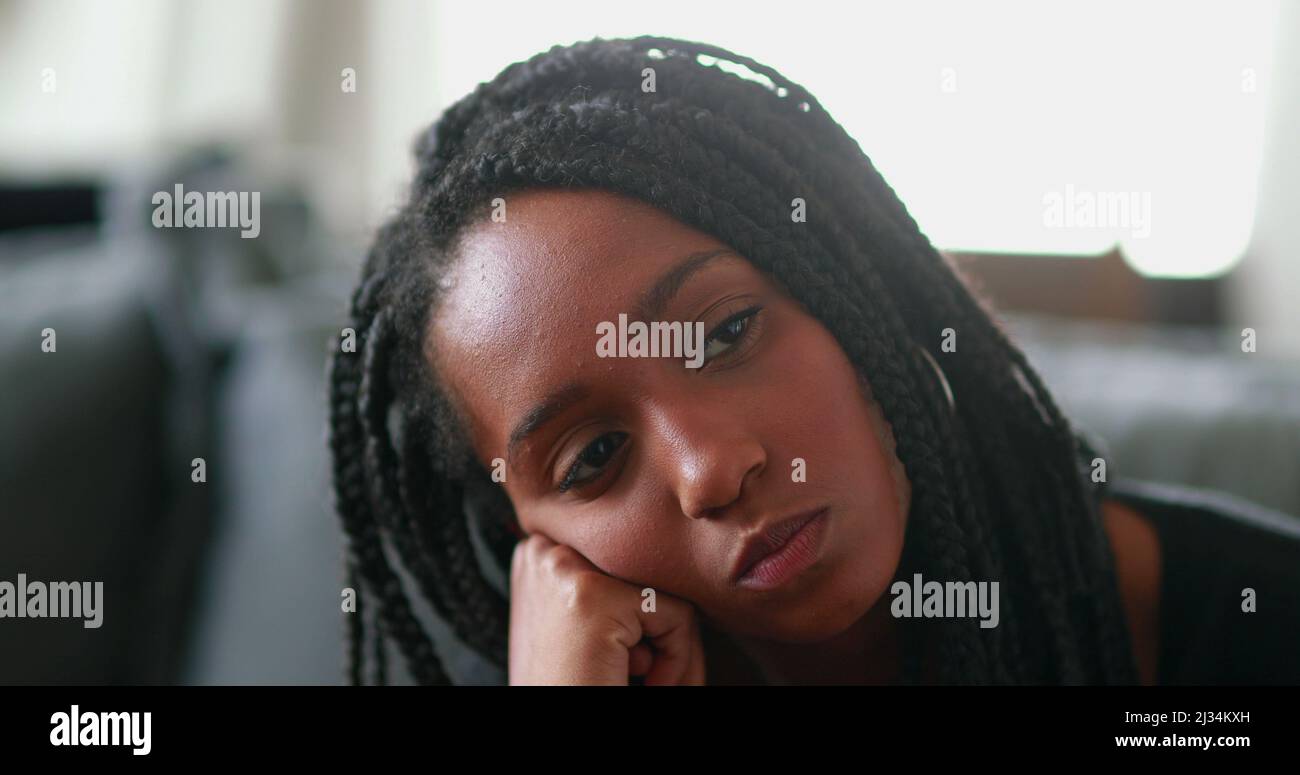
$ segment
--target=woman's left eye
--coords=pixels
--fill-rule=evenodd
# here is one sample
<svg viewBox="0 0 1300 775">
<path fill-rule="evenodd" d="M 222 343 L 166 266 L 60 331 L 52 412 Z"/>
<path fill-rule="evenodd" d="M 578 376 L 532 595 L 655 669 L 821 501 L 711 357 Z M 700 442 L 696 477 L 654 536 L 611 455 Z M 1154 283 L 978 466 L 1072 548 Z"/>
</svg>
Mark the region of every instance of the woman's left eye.
<svg viewBox="0 0 1300 775">
<path fill-rule="evenodd" d="M 627 439 L 628 434 L 624 432 L 611 432 L 598 437 L 584 448 L 567 471 L 558 487 L 560 492 L 565 492 L 575 486 L 585 484 L 598 478 L 610 460 Z"/>
<path fill-rule="evenodd" d="M 731 316 L 710 332 L 705 339 L 703 359 L 706 363 L 715 358 L 726 354 L 742 342 L 752 326 L 753 319 L 761 309 L 758 305 L 741 311 Z"/>
</svg>

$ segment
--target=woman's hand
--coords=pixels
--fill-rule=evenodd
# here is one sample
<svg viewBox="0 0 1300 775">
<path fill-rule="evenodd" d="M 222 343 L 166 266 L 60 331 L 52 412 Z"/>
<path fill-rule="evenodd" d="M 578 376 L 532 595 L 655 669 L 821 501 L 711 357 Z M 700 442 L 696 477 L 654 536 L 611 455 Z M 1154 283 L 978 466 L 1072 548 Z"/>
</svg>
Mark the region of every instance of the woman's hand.
<svg viewBox="0 0 1300 775">
<path fill-rule="evenodd" d="M 646 685 L 705 684 L 704 653 L 694 607 L 681 599 L 656 593 L 654 611 L 643 611 L 641 589 L 606 574 L 572 548 L 535 533 L 517 544 L 512 558 L 508 677 L 510 685 L 539 684 L 628 685 L 631 675 L 644 675 Z"/>
</svg>

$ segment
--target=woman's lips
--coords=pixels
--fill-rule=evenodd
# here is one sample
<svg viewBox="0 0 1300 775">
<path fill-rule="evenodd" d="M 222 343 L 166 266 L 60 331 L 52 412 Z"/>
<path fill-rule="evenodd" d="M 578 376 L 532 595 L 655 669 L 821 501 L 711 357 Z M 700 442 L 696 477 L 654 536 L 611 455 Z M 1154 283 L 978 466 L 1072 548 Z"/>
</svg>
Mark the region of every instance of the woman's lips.
<svg viewBox="0 0 1300 775">
<path fill-rule="evenodd" d="M 747 569 L 737 581 L 738 585 L 749 589 L 764 590 L 775 588 L 789 581 L 817 561 L 822 553 L 828 518 L 828 510 L 823 508 L 807 521 L 778 548 L 760 559 Z"/>
</svg>

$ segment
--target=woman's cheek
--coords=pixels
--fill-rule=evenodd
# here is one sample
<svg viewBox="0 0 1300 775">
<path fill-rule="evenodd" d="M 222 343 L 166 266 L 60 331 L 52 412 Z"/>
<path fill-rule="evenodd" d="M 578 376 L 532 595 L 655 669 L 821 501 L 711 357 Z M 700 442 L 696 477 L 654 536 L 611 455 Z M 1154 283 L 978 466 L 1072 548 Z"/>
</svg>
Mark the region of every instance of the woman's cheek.
<svg viewBox="0 0 1300 775">
<path fill-rule="evenodd" d="M 649 520 L 624 518 L 616 513 L 610 513 L 592 521 L 585 529 L 580 541 L 587 550 L 579 549 L 590 561 L 607 574 L 634 584 L 649 584 L 671 581 L 672 569 L 665 566 L 673 557 L 664 536 L 652 530 Z"/>
</svg>

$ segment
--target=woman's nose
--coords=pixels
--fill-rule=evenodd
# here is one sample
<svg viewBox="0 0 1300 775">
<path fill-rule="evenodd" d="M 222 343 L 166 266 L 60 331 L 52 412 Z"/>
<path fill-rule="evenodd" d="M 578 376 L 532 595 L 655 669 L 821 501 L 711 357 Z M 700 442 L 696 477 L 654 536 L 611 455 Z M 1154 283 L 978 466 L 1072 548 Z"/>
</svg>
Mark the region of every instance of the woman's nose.
<svg viewBox="0 0 1300 775">
<path fill-rule="evenodd" d="M 683 513 L 694 519 L 721 516 L 731 506 L 745 499 L 766 466 L 767 454 L 756 430 L 742 412 L 737 412 L 734 403 L 693 400 L 659 414 L 658 422 L 668 452 L 666 471 Z"/>
</svg>

